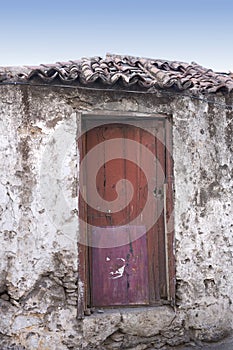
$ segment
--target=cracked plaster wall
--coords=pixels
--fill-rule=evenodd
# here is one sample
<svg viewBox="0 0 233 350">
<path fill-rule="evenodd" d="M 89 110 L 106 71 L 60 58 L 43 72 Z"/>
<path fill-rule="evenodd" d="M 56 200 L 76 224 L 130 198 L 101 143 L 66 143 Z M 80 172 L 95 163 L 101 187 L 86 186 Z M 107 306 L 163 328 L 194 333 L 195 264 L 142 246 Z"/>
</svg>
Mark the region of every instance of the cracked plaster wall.
<svg viewBox="0 0 233 350">
<path fill-rule="evenodd" d="M 0 211 L 1 250 L 0 255 L 0 306 L 1 310 L 0 329 L 0 343 L 2 349 L 118 349 L 135 349 L 164 348 L 192 340 L 218 340 L 232 331 L 233 240 L 232 229 L 232 171 L 232 113 L 222 108 L 186 97 L 164 97 L 159 95 L 128 94 L 121 92 L 97 92 L 72 90 L 44 87 L 1 87 L 0 103 L 1 152 Z M 91 112 L 95 110 L 173 114 L 173 149 L 175 184 L 175 244 L 177 291 L 175 310 L 167 306 L 154 308 L 107 311 L 103 314 L 95 314 L 80 321 L 77 320 L 78 276 L 78 253 L 77 248 L 78 234 L 78 152 L 75 140 L 77 130 L 80 126 L 79 111 Z M 232 97 L 215 96 L 216 102 L 232 104 Z"/>
</svg>

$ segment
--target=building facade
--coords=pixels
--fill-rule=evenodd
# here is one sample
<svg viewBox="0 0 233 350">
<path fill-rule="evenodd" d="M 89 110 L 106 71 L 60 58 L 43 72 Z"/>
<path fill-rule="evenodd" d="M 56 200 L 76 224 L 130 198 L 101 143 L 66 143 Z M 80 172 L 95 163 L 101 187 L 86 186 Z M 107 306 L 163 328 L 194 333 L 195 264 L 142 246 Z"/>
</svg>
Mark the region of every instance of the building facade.
<svg viewBox="0 0 233 350">
<path fill-rule="evenodd" d="M 37 67 L 0 68 L 0 99 L 1 153 L 0 214 L 1 243 L 0 276 L 0 341 L 2 349 L 137 349 L 164 348 L 197 341 L 216 341 L 232 334 L 233 322 L 232 292 L 233 280 L 233 222 L 232 218 L 233 188 L 232 140 L 233 124 L 233 80 L 230 75 L 211 71 L 195 64 L 109 55 L 105 58 L 94 58 Z"/>
</svg>

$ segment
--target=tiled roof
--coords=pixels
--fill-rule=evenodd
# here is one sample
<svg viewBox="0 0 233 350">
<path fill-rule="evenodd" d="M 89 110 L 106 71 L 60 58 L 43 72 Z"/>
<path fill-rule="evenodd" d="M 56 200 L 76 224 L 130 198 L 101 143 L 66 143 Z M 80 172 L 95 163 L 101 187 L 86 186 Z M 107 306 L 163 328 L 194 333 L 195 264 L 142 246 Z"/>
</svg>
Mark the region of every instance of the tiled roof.
<svg viewBox="0 0 233 350">
<path fill-rule="evenodd" d="M 0 83 L 13 82 L 27 82 L 34 83 L 40 81 L 40 83 L 49 84 L 61 83 L 64 84 L 72 84 L 84 86 L 112 87 L 119 86 L 124 86 L 130 89 L 136 88 L 146 90 L 153 88 L 162 89 L 169 89 L 173 88 L 179 91 L 188 90 L 213 93 L 218 91 L 233 92 L 233 75 L 230 73 L 218 73 L 194 63 L 189 64 L 183 62 L 141 58 L 128 56 L 111 55 L 107 55 L 106 58 L 95 57 L 91 58 L 84 58 L 76 61 L 60 62 L 50 65 L 44 64 L 37 67 L 16 67 L 13 69 L 8 67 L 0 68 Z"/>
</svg>

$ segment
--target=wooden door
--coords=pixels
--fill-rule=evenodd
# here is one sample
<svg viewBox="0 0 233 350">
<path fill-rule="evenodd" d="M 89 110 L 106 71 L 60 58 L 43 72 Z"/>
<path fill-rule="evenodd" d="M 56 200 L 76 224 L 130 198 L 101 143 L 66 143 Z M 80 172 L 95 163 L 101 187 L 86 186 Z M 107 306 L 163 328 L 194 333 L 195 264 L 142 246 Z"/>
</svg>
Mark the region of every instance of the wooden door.
<svg viewBox="0 0 233 350">
<path fill-rule="evenodd" d="M 164 224 L 164 186 L 166 174 L 166 144 L 165 122 L 162 118 L 138 121 L 136 125 L 128 123 L 97 123 L 102 125 L 95 126 L 96 122 L 92 120 L 88 121 L 88 131 L 85 136 L 85 150 L 82 155 L 82 159 L 93 151 L 94 155 L 86 170 L 86 200 L 87 204 L 86 217 L 89 228 L 90 239 L 88 253 L 89 262 L 88 301 L 89 306 L 146 305 L 152 305 L 162 299 L 167 297 L 167 272 Z M 153 192 L 157 213 L 152 207 L 143 212 L 152 190 L 148 184 L 151 180 L 155 184 Z M 149 153 L 144 153 L 138 148 L 132 149 L 132 141 L 141 145 Z M 146 224 L 154 218 L 153 226 Z"/>
</svg>

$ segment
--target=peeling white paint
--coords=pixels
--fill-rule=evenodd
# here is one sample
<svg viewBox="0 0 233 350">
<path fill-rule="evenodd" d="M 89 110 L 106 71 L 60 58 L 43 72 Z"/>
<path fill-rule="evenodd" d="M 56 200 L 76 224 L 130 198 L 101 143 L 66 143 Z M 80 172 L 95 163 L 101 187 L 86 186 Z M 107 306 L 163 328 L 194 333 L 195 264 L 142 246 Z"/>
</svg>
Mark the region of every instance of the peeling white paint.
<svg viewBox="0 0 233 350">
<path fill-rule="evenodd" d="M 116 258 L 116 260 L 118 260 L 122 261 L 124 265 L 123 266 L 118 268 L 118 269 L 111 271 L 109 272 L 111 273 L 109 273 L 111 277 L 109 278 L 113 279 L 117 279 L 123 277 L 124 271 L 126 266 L 125 261 L 125 259 L 123 258 Z"/>
</svg>

